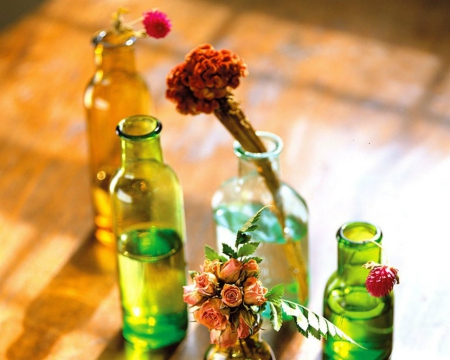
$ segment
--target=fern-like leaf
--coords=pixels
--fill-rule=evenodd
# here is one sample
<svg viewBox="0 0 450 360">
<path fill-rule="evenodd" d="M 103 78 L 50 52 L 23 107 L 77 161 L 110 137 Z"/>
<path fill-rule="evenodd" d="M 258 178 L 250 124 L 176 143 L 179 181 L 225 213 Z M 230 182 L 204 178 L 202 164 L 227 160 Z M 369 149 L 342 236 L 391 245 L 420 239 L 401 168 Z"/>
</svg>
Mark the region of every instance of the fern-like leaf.
<svg viewBox="0 0 450 360">
<path fill-rule="evenodd" d="M 251 232 L 256 230 L 260 226 L 256 224 L 259 221 L 262 211 L 270 205 L 267 205 L 263 207 L 250 219 L 238 230 L 236 240 L 235 247 L 238 248 L 238 246 L 249 242 L 251 238 L 251 236 L 245 233 L 247 232 Z"/>
<path fill-rule="evenodd" d="M 347 335 L 335 325 L 323 317 L 315 313 L 302 305 L 291 302 L 292 301 L 283 300 L 282 309 L 288 315 L 294 318 L 299 331 L 306 336 L 304 333 L 312 335 L 320 340 L 322 336 L 326 339 L 328 335 L 337 340 L 342 340 L 347 341 L 360 347 L 363 347 L 360 345 Z"/>
<path fill-rule="evenodd" d="M 297 305 L 297 304 L 285 301 L 283 301 L 282 304 L 282 309 L 286 314 L 287 315 L 293 317 L 299 332 L 306 337 L 308 337 L 308 330 L 309 324 L 307 319 L 303 313 L 303 309 L 295 305 Z"/>
<path fill-rule="evenodd" d="M 276 306 L 273 302 L 268 302 L 270 307 L 271 312 L 270 313 L 270 321 L 272 326 L 275 331 L 279 331 L 282 325 L 282 310 L 280 306 Z"/>
</svg>

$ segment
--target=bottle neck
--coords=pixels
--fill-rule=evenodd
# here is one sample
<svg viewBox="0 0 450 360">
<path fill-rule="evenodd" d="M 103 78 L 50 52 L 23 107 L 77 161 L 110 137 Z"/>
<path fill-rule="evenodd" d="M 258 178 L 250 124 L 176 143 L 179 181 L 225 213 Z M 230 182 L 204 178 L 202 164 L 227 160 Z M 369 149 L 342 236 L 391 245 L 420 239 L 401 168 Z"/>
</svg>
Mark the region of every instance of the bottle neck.
<svg viewBox="0 0 450 360">
<path fill-rule="evenodd" d="M 94 54 L 95 64 L 98 72 L 105 73 L 116 71 L 122 71 L 132 73 L 136 72 L 135 63 L 135 44 L 136 38 L 131 34 L 118 34 L 111 31 L 108 32 L 102 31 L 92 40 L 95 47 Z"/>
<path fill-rule="evenodd" d="M 126 168 L 128 166 L 140 161 L 151 161 L 163 163 L 163 157 L 159 134 L 162 128 L 161 123 L 156 119 L 150 116 L 144 115 L 135 115 L 122 120 L 117 127 L 117 132 L 121 140 L 122 154 L 122 167 Z"/>
<path fill-rule="evenodd" d="M 159 136 L 148 140 L 140 141 L 121 140 L 122 152 L 122 166 L 125 167 L 130 164 L 136 162 L 144 160 L 150 160 L 162 163 L 163 161 L 162 149 L 161 148 Z"/>
<path fill-rule="evenodd" d="M 239 142 L 235 141 L 234 146 L 234 152 L 238 159 L 238 174 L 240 178 L 252 175 L 256 175 L 261 172 L 259 171 L 263 161 L 269 160 L 273 170 L 278 177 L 280 174 L 280 167 L 279 156 L 283 148 L 283 141 L 276 135 L 271 133 L 258 131 L 257 134 L 266 146 L 267 151 L 262 153 L 254 153 L 245 151 Z"/>
<path fill-rule="evenodd" d="M 352 281 L 363 284 L 367 275 L 367 270 L 362 266 L 370 260 L 381 264 L 382 258 L 382 251 L 380 247 L 382 240 L 382 234 L 380 229 L 374 225 L 363 222 L 351 222 L 342 226 L 338 231 L 336 236 L 338 241 L 338 274 L 351 277 Z"/>
</svg>

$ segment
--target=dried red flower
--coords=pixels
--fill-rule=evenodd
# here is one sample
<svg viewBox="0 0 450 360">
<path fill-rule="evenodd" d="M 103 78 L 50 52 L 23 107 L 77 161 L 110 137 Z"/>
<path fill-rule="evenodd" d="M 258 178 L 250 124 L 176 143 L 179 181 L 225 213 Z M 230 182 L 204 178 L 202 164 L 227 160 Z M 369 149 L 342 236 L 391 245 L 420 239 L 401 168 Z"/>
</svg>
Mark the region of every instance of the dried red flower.
<svg viewBox="0 0 450 360">
<path fill-rule="evenodd" d="M 219 104 L 218 99 L 224 98 L 231 89 L 235 89 L 240 83 L 239 78 L 247 75 L 247 66 L 239 56 L 228 50 L 215 50 L 211 44 L 206 44 L 197 47 L 187 54 L 184 62 L 176 66 L 167 76 L 167 82 L 168 88 L 166 92 L 166 97 L 177 104 L 177 110 L 182 113 L 195 115 L 201 113 L 210 113 L 219 108 Z"/>
<path fill-rule="evenodd" d="M 371 270 L 369 273 L 366 280 L 366 287 L 368 291 L 372 296 L 377 297 L 383 297 L 389 294 L 389 292 L 393 290 L 394 285 L 399 283 L 398 269 L 385 265 L 381 265 L 371 262 L 368 263 L 363 266 Z"/>
<path fill-rule="evenodd" d="M 171 24 L 170 20 L 166 14 L 162 12 L 157 10 L 146 12 L 143 15 L 143 24 L 145 28 L 147 35 L 151 37 L 159 39 L 164 37 L 170 32 L 171 28 Z"/>
</svg>

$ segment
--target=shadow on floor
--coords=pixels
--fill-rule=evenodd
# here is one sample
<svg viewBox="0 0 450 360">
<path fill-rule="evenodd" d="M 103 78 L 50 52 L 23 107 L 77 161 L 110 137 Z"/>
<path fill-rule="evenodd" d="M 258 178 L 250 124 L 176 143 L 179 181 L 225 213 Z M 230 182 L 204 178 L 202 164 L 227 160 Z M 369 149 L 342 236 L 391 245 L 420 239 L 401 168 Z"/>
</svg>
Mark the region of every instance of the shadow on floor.
<svg viewBox="0 0 450 360">
<path fill-rule="evenodd" d="M 41 4 L 47 0 L 30 0 L 10 1 L 4 0 L 6 1 L 0 1 L 0 30 L 2 30 L 11 24 L 19 20 L 28 13 L 34 10 Z"/>
</svg>

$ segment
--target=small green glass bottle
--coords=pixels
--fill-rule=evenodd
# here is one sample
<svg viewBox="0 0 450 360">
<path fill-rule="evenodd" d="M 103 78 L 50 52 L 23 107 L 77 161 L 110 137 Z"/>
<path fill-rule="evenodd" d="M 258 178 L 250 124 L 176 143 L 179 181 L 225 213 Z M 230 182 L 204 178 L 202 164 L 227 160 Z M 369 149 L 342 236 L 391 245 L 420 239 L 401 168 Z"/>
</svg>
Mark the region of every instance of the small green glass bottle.
<svg viewBox="0 0 450 360">
<path fill-rule="evenodd" d="M 158 349 L 181 341 L 186 333 L 188 317 L 186 305 L 183 301 L 183 287 L 186 283 L 186 266 L 184 257 L 185 225 L 182 191 L 175 172 L 163 160 L 159 135 L 162 128 L 161 123 L 155 118 L 145 115 L 136 115 L 124 119 L 117 125 L 117 133 L 121 139 L 122 155 L 122 165 L 112 179 L 110 187 L 114 233 L 117 239 L 119 283 L 123 310 L 123 335 L 128 341 L 137 346 L 152 349 Z"/>
<path fill-rule="evenodd" d="M 328 280 L 324 294 L 324 317 L 337 326 L 365 349 L 344 341 L 335 340 L 330 337 L 324 342 L 323 353 L 323 359 L 341 360 L 339 359 L 356 360 L 389 359 L 392 351 L 393 340 L 394 299 L 392 292 L 386 296 L 381 298 L 374 297 L 369 294 L 365 286 L 365 281 L 369 271 L 362 266 L 370 260 L 381 264 L 381 248 L 374 243 L 381 245 L 382 239 L 382 232 L 377 226 L 364 222 L 350 222 L 343 225 L 337 232 L 338 250 L 338 269 Z"/>
</svg>

